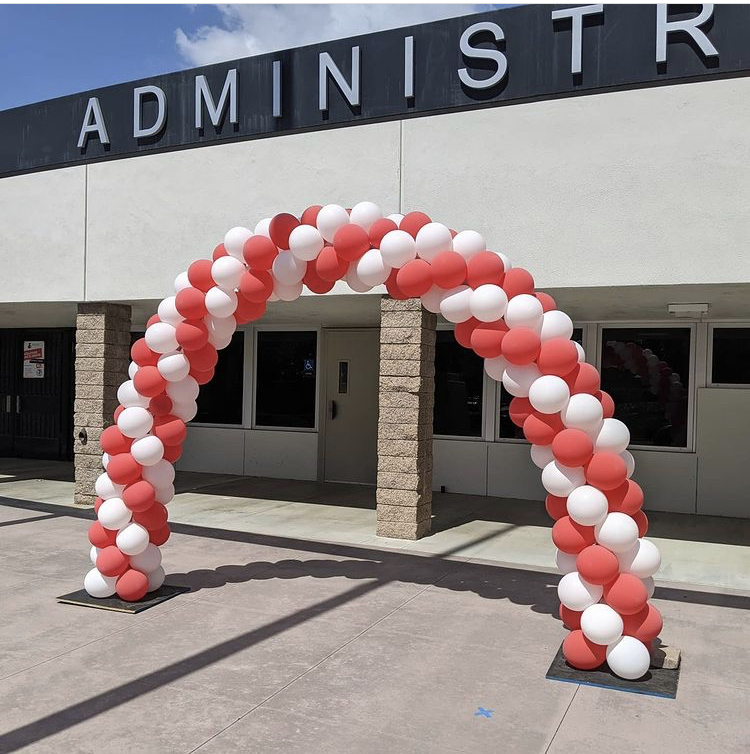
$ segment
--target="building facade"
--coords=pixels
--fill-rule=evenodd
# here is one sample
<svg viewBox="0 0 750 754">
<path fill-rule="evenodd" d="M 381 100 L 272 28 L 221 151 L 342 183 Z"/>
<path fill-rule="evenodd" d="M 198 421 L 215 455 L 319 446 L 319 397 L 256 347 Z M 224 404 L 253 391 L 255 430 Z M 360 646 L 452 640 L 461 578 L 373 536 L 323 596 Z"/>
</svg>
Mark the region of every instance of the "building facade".
<svg viewBox="0 0 750 754">
<path fill-rule="evenodd" d="M 494 248 L 528 269 L 576 323 L 576 335 L 628 425 L 647 510 L 748 517 L 750 510 L 745 474 L 750 454 L 742 433 L 750 412 L 750 94 L 750 68 L 733 58 L 738 38 L 750 31 L 748 6 L 707 6 L 676 14 L 666 6 L 583 6 L 576 11 L 540 6 L 510 9 L 209 67 L 0 113 L 3 173 L 0 183 L 0 354 L 0 454 L 64 459 L 86 454 L 111 416 L 113 391 L 127 368 L 127 349 L 190 260 L 209 256 L 227 229 L 285 211 L 299 215 L 308 205 L 374 200 L 388 213 L 419 209 L 452 228 L 477 228 Z M 330 293 L 270 304 L 264 319 L 239 329 L 203 392 L 178 469 L 375 485 L 378 475 L 379 374 L 383 375 L 384 287 L 356 295 L 339 282 Z M 431 484 L 434 489 L 540 501 L 545 495 L 525 441 L 508 417 L 508 396 L 483 371 L 481 359 L 455 342 L 450 324 L 438 319 L 434 341 L 424 338 L 416 362 L 434 359 L 434 392 L 422 400 L 429 410 L 433 400 Z M 378 68 L 380 44 L 393 48 L 397 65 Z M 82 490 L 92 479 L 93 462 L 76 465 Z M 28 121 L 31 137 L 20 146 L 15 129 Z M 241 66 L 264 64 L 264 77 L 252 78 Z M 250 81 L 262 94 L 248 105 Z"/>
</svg>

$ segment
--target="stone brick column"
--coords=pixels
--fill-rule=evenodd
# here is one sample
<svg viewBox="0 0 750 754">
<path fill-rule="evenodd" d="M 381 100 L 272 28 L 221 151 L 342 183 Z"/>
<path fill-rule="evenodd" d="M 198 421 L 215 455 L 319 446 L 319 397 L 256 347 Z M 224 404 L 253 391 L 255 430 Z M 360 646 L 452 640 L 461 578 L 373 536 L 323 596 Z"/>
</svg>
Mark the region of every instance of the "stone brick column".
<svg viewBox="0 0 750 754">
<path fill-rule="evenodd" d="M 436 316 L 424 310 L 420 300 L 396 300 L 386 296 L 381 301 L 378 448 L 377 501 L 377 536 L 416 540 L 429 533 L 431 524 L 432 480 L 432 432 L 434 397 L 434 363 Z"/>
<path fill-rule="evenodd" d="M 125 304 L 97 303 L 79 303 L 76 322 L 75 388 L 74 421 L 75 504 L 93 505 L 95 499 L 94 482 L 102 471 L 99 438 L 103 429 L 112 424 L 114 411 L 118 404 L 117 389 L 122 382 L 128 379 L 131 307 Z M 81 441 L 80 434 L 84 430 L 86 435 L 86 442 Z"/>
</svg>

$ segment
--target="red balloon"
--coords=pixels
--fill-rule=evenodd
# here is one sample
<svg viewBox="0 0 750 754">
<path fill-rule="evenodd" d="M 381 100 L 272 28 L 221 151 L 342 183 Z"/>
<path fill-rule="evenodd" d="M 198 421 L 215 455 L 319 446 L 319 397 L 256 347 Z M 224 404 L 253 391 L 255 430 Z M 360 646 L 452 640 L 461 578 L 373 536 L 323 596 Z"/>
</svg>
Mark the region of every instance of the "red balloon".
<svg viewBox="0 0 750 754">
<path fill-rule="evenodd" d="M 433 276 L 430 264 L 424 260 L 420 259 L 415 259 L 408 262 L 398 270 L 396 277 L 396 282 L 399 289 L 405 294 L 410 297 L 418 297 L 424 294 L 432 287 L 433 281 Z"/>
<path fill-rule="evenodd" d="M 295 216 L 288 213 L 280 213 L 273 217 L 269 225 L 269 234 L 272 241 L 279 249 L 289 250 L 289 235 L 300 223 Z"/>
<path fill-rule="evenodd" d="M 166 506 L 156 501 L 151 507 L 144 511 L 134 512 L 133 516 L 133 520 L 143 526 L 150 531 L 155 531 L 164 527 L 168 519 L 168 514 Z"/>
<path fill-rule="evenodd" d="M 191 367 L 201 371 L 206 371 L 215 368 L 218 361 L 218 353 L 215 347 L 211 343 L 207 343 L 201 348 L 187 353 L 186 356 L 188 357 Z"/>
<path fill-rule="evenodd" d="M 165 446 L 180 445 L 185 439 L 187 432 L 187 428 L 185 422 L 181 419 L 172 415 L 168 415 L 160 417 L 154 419 L 153 434 L 160 439 Z"/>
<path fill-rule="evenodd" d="M 548 494 L 545 500 L 545 507 L 550 517 L 556 521 L 567 515 L 567 498 L 560 497 Z"/>
<path fill-rule="evenodd" d="M 140 367 L 156 365 L 160 354 L 152 351 L 148 346 L 144 337 L 135 341 L 131 347 L 130 352 L 132 361 L 136 363 Z"/>
<path fill-rule="evenodd" d="M 529 399 L 525 397 L 513 397 L 510 402 L 508 412 L 509 410 L 509 416 L 514 425 L 522 428 L 526 418 L 534 412 L 534 410 L 530 403 Z"/>
<path fill-rule="evenodd" d="M 632 517 L 636 523 L 638 527 L 639 533 L 639 537 L 643 537 L 647 534 L 649 526 L 649 522 L 647 516 L 642 510 L 638 510 Z"/>
<path fill-rule="evenodd" d="M 597 668 L 605 662 L 606 658 L 606 645 L 601 645 L 595 644 L 585 637 L 583 633 L 579 628 L 570 632 L 564 641 L 562 648 L 563 654 L 568 664 L 575 668 L 582 670 L 591 670 Z"/>
<path fill-rule="evenodd" d="M 519 267 L 514 267 L 506 272 L 503 281 L 502 287 L 506 293 L 509 299 L 521 294 L 534 294 L 534 279 L 528 271 Z"/>
<path fill-rule="evenodd" d="M 224 256 L 228 256 L 228 254 L 223 243 L 219 243 L 215 248 L 213 252 L 212 257 L 213 261 L 215 261 L 219 258 Z"/>
<path fill-rule="evenodd" d="M 571 372 L 564 377 L 570 388 L 571 395 L 581 393 L 587 393 L 593 395 L 599 391 L 600 387 L 600 376 L 596 368 L 590 364 L 583 362 L 577 364 Z"/>
<path fill-rule="evenodd" d="M 379 248 L 382 238 L 389 232 L 398 229 L 398 227 L 395 222 L 387 218 L 383 218 L 375 221 L 371 226 L 368 235 L 370 241 L 374 248 Z"/>
<path fill-rule="evenodd" d="M 142 468 L 128 452 L 111 456 L 107 468 L 107 473 L 109 477 L 114 483 L 122 485 L 131 484 L 140 478 Z"/>
<path fill-rule="evenodd" d="M 321 280 L 332 282 L 340 279 L 347 273 L 349 265 L 348 260 L 340 258 L 333 246 L 325 246 L 315 260 L 315 269 L 316 273 Z"/>
<path fill-rule="evenodd" d="M 104 501 L 101 497 L 97 497 L 95 500 L 94 507 L 94 512 L 97 513 L 101 505 Z"/>
<path fill-rule="evenodd" d="M 100 438 L 100 444 L 102 451 L 107 453 L 111 456 L 128 453 L 134 439 L 123 436 L 116 424 L 113 424 L 102 431 Z"/>
<path fill-rule="evenodd" d="M 334 235 L 333 246 L 336 252 L 339 257 L 348 261 L 353 261 L 357 260 L 364 255 L 364 253 L 370 249 L 370 239 L 366 231 L 358 225 L 351 223 L 339 228 Z"/>
<path fill-rule="evenodd" d="M 307 261 L 307 266 L 305 275 L 302 282 L 307 286 L 308 289 L 317 294 L 324 294 L 333 289 L 335 282 L 323 280 L 317 273 L 316 268 L 316 260 Z"/>
<path fill-rule="evenodd" d="M 503 320 L 498 320 L 497 322 L 491 323 L 479 322 L 473 330 L 471 334 L 471 347 L 481 358 L 495 358 L 503 354 L 504 339 L 508 334 L 508 329 Z"/>
<path fill-rule="evenodd" d="M 161 320 L 158 315 L 159 314 L 154 314 L 147 320 L 146 324 L 146 328 L 150 327 L 151 325 L 156 323 L 161 322 Z"/>
<path fill-rule="evenodd" d="M 164 451 L 163 458 L 171 463 L 175 463 L 181 457 L 183 448 L 182 445 L 174 445 L 172 446 L 165 446 Z"/>
<path fill-rule="evenodd" d="M 175 301 L 175 307 L 181 316 L 188 320 L 196 320 L 201 319 L 208 313 L 205 304 L 205 294 L 196 288 L 191 287 L 183 289 L 176 294 Z"/>
<path fill-rule="evenodd" d="M 537 361 L 537 365 L 541 373 L 563 377 L 570 373 L 578 365 L 578 352 L 574 343 L 566 338 L 553 338 L 541 344 Z"/>
<path fill-rule="evenodd" d="M 598 544 L 592 544 L 582 550 L 578 555 L 576 561 L 576 569 L 582 578 L 589 583 L 603 586 L 618 577 L 619 571 L 619 562 L 616 555 L 608 549 Z"/>
<path fill-rule="evenodd" d="M 238 294 L 238 305 L 234 315 L 235 319 L 238 324 L 245 324 L 251 321 L 254 321 L 262 317 L 266 309 L 266 301 L 259 303 L 249 302 L 240 291 Z"/>
<path fill-rule="evenodd" d="M 612 581 L 604 587 L 604 598 L 607 604 L 621 615 L 632 615 L 642 610 L 646 605 L 648 596 L 646 587 L 641 579 L 631 573 L 621 573 Z"/>
<path fill-rule="evenodd" d="M 305 225 L 309 225 L 316 227 L 318 213 L 322 209 L 322 205 L 312 205 L 304 210 L 301 216 L 300 223 Z"/>
<path fill-rule="evenodd" d="M 204 346 L 208 341 L 208 330 L 205 324 L 202 320 L 185 320 L 177 325 L 176 330 L 176 339 L 184 351 L 196 350 Z"/>
<path fill-rule="evenodd" d="M 454 330 L 454 336 L 457 342 L 463 347 L 469 349 L 471 348 L 471 336 L 474 329 L 480 324 L 479 321 L 472 317 L 469 318 L 469 319 L 463 322 L 456 324 Z"/>
<path fill-rule="evenodd" d="M 278 249 L 271 239 L 265 236 L 257 235 L 251 237 L 246 240 L 243 246 L 243 256 L 247 264 L 254 270 L 267 270 L 271 268 L 274 260 L 278 254 Z"/>
<path fill-rule="evenodd" d="M 386 282 L 386 288 L 392 299 L 405 300 L 409 298 L 400 288 L 397 283 L 397 277 L 398 269 L 393 268 Z"/>
<path fill-rule="evenodd" d="M 145 511 L 155 503 L 155 489 L 149 482 L 142 480 L 132 484 L 128 485 L 123 492 L 122 499 L 126 506 L 132 511 Z"/>
<path fill-rule="evenodd" d="M 572 520 L 569 516 L 565 515 L 557 520 L 553 526 L 552 531 L 552 538 L 556 547 L 562 551 L 567 553 L 576 555 L 588 546 L 594 544 L 595 540 L 594 531 L 594 527 L 590 526 L 583 526 Z"/>
<path fill-rule="evenodd" d="M 194 262 L 188 267 L 187 273 L 188 279 L 193 287 L 205 293 L 216 285 L 211 274 L 212 264 L 212 260 L 201 259 Z"/>
<path fill-rule="evenodd" d="M 109 545 L 99 551 L 96 560 L 96 567 L 105 577 L 113 577 L 118 576 L 124 572 L 129 566 L 130 558 L 113 545 Z"/>
<path fill-rule="evenodd" d="M 642 488 L 637 483 L 627 478 L 622 484 L 611 490 L 607 490 L 605 494 L 608 500 L 608 512 L 621 512 L 633 516 L 641 510 L 644 500 L 644 494 Z"/>
<path fill-rule="evenodd" d="M 561 604 L 559 611 L 560 618 L 566 628 L 572 631 L 580 629 L 580 623 L 582 612 L 572 610 Z"/>
<path fill-rule="evenodd" d="M 171 398 L 166 394 L 162 394 L 151 399 L 149 403 L 148 409 L 154 417 L 161 417 L 171 412 L 173 405 Z"/>
<path fill-rule="evenodd" d="M 467 262 L 461 255 L 453 251 L 443 251 L 438 254 L 432 262 L 432 272 L 434 284 L 443 289 L 449 290 L 463 284 L 466 279 L 467 273 Z"/>
<path fill-rule="evenodd" d="M 652 605 L 647 603 L 643 609 L 631 615 L 622 615 L 624 627 L 623 633 L 628 636 L 632 636 L 645 643 L 651 642 L 658 636 L 663 627 L 663 621 L 660 612 Z"/>
<path fill-rule="evenodd" d="M 502 354 L 511 364 L 522 365 L 526 365 L 532 363 L 537 357 L 540 351 L 541 341 L 539 337 L 534 331 L 529 328 L 523 327 L 513 327 L 505 335 L 502 342 Z"/>
<path fill-rule="evenodd" d="M 213 368 L 208 370 L 203 371 L 197 370 L 191 368 L 189 374 L 196 380 L 199 385 L 204 385 L 208 383 L 213 379 L 215 370 Z M 170 406 L 170 412 L 171 410 L 171 404 Z"/>
<path fill-rule="evenodd" d="M 611 396 L 605 391 L 598 390 L 594 394 L 601 403 L 603 408 L 603 418 L 613 418 L 615 411 L 615 405 Z"/>
<path fill-rule="evenodd" d="M 565 428 L 556 435 L 552 442 L 552 451 L 555 459 L 565 466 L 570 467 L 576 467 L 583 466 L 591 460 L 594 450 L 593 441 L 587 433 L 581 430 L 572 428 Z"/>
<path fill-rule="evenodd" d="M 414 211 L 406 214 L 399 224 L 399 228 L 407 232 L 414 238 L 416 238 L 418 231 L 425 225 L 432 222 L 429 216 L 424 213 L 418 211 Z"/>
<path fill-rule="evenodd" d="M 589 462 L 585 467 L 586 482 L 604 491 L 613 490 L 623 484 L 627 477 L 627 468 L 625 462 L 620 455 L 609 451 L 601 451 L 594 454 Z"/>
<path fill-rule="evenodd" d="M 114 422 L 116 423 L 119 417 L 124 410 L 125 408 L 124 406 L 120 405 L 115 410 L 113 416 Z"/>
<path fill-rule="evenodd" d="M 504 264 L 501 257 L 491 251 L 482 251 L 471 258 L 467 264 L 467 271 L 466 280 L 468 285 L 473 288 L 477 288 L 481 285 L 486 284 L 502 285 L 505 273 Z"/>
<path fill-rule="evenodd" d="M 249 302 L 255 304 L 265 303 L 273 292 L 273 279 L 270 273 L 266 270 L 252 270 L 242 274 L 239 288 L 244 298 Z"/>
<path fill-rule="evenodd" d="M 137 371 L 133 378 L 133 383 L 137 392 L 143 396 L 151 398 L 156 396 L 165 391 L 167 382 L 161 374 L 156 366 L 144 366 Z"/>
<path fill-rule="evenodd" d="M 125 601 L 131 602 L 135 602 L 141 599 L 146 595 L 148 588 L 148 580 L 145 574 L 132 568 L 128 568 L 117 580 L 115 587 L 118 596 Z"/>
<path fill-rule="evenodd" d="M 541 302 L 543 308 L 543 312 L 547 313 L 546 312 L 557 309 L 556 303 L 552 297 L 548 294 L 544 292 L 537 292 L 533 295 Z"/>
<path fill-rule="evenodd" d="M 115 544 L 117 532 L 116 530 L 109 530 L 104 528 L 99 521 L 94 521 L 88 529 L 88 536 L 90 543 L 98 548 L 103 548 Z"/>
<path fill-rule="evenodd" d="M 549 445 L 553 440 L 557 433 L 561 431 L 564 427 L 559 414 L 544 414 L 534 411 L 525 420 L 523 426 L 523 432 L 526 439 L 531 443 L 537 445 Z"/>
<path fill-rule="evenodd" d="M 158 530 L 149 531 L 149 538 L 151 543 L 161 547 L 169 538 L 171 531 L 169 525 L 165 525 Z"/>
</svg>

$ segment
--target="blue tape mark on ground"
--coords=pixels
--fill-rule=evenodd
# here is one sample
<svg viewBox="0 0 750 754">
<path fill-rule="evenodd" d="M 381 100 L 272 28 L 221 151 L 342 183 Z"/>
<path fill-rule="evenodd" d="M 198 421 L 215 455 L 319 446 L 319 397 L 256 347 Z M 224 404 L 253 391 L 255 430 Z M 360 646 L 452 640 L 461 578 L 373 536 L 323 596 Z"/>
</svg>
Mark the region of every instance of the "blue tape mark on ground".
<svg viewBox="0 0 750 754">
<path fill-rule="evenodd" d="M 492 718 L 494 710 L 490 709 L 486 709 L 480 706 L 474 714 L 475 717 L 479 717 Z"/>
</svg>

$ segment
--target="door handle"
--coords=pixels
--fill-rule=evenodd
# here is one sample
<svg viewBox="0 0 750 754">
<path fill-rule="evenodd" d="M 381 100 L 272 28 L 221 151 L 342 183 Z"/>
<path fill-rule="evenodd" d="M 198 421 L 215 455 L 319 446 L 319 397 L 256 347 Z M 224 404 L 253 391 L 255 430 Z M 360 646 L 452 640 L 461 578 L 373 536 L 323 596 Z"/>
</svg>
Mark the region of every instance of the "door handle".
<svg viewBox="0 0 750 754">
<path fill-rule="evenodd" d="M 20 395 L 16 395 L 16 414 L 20 414 L 21 412 L 21 400 Z"/>
<path fill-rule="evenodd" d="M 335 401 L 331 399 L 330 404 L 330 416 L 331 420 L 335 419 L 337 415 L 337 405 Z"/>
<path fill-rule="evenodd" d="M 9 394 L 5 396 L 5 409 L 6 413 L 11 413 L 11 395 Z"/>
</svg>

